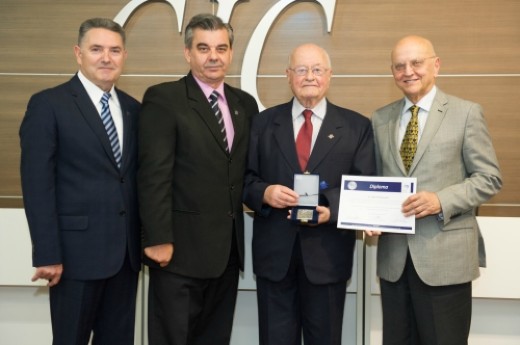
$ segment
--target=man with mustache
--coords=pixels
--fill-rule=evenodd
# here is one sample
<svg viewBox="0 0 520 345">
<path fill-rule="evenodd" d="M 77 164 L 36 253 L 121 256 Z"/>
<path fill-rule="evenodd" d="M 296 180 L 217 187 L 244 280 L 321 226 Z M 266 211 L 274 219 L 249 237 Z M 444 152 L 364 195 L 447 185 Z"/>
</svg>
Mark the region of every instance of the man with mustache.
<svg viewBox="0 0 520 345">
<path fill-rule="evenodd" d="M 150 344 L 203 345 L 229 345 L 237 293 L 239 269 L 243 269 L 244 249 L 244 225 L 242 201 L 242 190 L 251 115 L 258 113 L 257 102 L 250 95 L 223 82 L 232 59 L 233 29 L 217 17 L 208 13 L 192 17 L 186 28 L 184 55 L 190 67 L 188 75 L 175 82 L 169 82 L 150 87 L 145 93 L 139 127 L 139 159 L 138 186 L 141 216 L 143 221 L 145 263 L 150 267 L 150 279 L 148 315 Z"/>
</svg>

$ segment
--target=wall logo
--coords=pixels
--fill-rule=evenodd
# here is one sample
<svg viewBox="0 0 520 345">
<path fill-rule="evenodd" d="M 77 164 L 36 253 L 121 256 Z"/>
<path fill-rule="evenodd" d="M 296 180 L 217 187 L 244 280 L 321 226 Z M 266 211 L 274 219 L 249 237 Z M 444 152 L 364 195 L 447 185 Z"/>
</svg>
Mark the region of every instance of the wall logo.
<svg viewBox="0 0 520 345">
<path fill-rule="evenodd" d="M 272 6 L 261 19 L 250 38 L 245 50 L 243 62 L 241 70 L 241 88 L 255 97 L 261 110 L 265 109 L 259 98 L 256 83 L 257 73 L 260 61 L 261 53 L 266 39 L 270 29 L 280 14 L 288 7 L 294 5 L 301 1 L 295 0 L 281 0 L 272 5 Z M 116 16 L 113 20 L 124 26 L 129 19 L 138 8 L 151 0 L 131 0 Z M 235 5 L 241 0 L 218 0 L 218 9 L 216 15 L 223 19 L 224 22 L 229 22 Z M 314 0 L 323 7 L 326 19 L 328 32 L 331 31 L 334 12 L 337 0 Z M 178 31 L 181 32 L 184 21 L 184 13 L 187 0 L 164 0 L 173 7 L 177 17 L 178 27 Z"/>
</svg>

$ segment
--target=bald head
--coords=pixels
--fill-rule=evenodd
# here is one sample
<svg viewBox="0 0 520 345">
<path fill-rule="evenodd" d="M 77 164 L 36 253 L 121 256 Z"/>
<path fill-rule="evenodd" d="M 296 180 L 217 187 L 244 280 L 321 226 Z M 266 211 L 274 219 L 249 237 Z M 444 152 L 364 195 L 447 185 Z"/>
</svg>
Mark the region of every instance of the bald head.
<svg viewBox="0 0 520 345">
<path fill-rule="evenodd" d="M 410 35 L 402 38 L 396 43 L 391 53 L 391 58 L 393 62 L 397 52 L 401 53 L 404 51 L 410 50 L 419 51 L 428 56 L 436 56 L 433 45 L 430 40 L 423 37 L 414 35 Z"/>
<path fill-rule="evenodd" d="M 296 47 L 292 51 L 289 57 L 288 66 L 290 67 L 295 65 L 296 60 L 299 60 L 301 56 L 312 54 L 314 56 L 321 56 L 321 60 L 323 61 L 325 65 L 324 67 L 331 68 L 331 61 L 329 55 L 326 50 L 319 46 L 315 44 L 311 43 L 307 43 Z"/>
<path fill-rule="evenodd" d="M 291 53 L 289 59 L 289 64 L 286 70 L 288 81 L 294 96 L 305 108 L 312 109 L 325 97 L 329 87 L 332 74 L 330 57 L 324 49 L 315 44 L 309 43 L 296 47 Z"/>
<path fill-rule="evenodd" d="M 422 98 L 431 91 L 434 86 L 440 67 L 440 59 L 436 55 L 435 51 L 432 44 L 428 39 L 418 36 L 405 36 L 397 42 L 391 53 L 391 57 L 392 63 L 391 67 L 396 85 L 400 88 L 408 99 L 415 104 Z"/>
</svg>

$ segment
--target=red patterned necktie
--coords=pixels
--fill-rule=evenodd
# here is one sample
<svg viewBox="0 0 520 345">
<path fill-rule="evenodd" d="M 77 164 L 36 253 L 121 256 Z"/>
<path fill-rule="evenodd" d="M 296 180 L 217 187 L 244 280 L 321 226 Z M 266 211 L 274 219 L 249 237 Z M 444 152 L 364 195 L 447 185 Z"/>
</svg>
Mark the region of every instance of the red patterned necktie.
<svg viewBox="0 0 520 345">
<path fill-rule="evenodd" d="M 296 147 L 299 163 L 302 171 L 305 171 L 310 154 L 311 150 L 311 146 L 313 126 L 311 121 L 312 111 L 308 109 L 303 111 L 303 116 L 305 117 L 305 121 L 300 130 L 297 136 L 296 141 Z"/>
</svg>

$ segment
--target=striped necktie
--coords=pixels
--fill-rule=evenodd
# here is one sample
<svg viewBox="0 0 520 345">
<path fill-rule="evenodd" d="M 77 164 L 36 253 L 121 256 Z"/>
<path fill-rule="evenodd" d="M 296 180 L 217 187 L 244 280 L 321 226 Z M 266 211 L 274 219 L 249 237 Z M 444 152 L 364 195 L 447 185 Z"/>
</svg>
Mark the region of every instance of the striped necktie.
<svg viewBox="0 0 520 345">
<path fill-rule="evenodd" d="M 217 91 L 213 91 L 210 96 L 210 105 L 217 119 L 222 138 L 222 140 L 227 151 L 229 152 L 229 143 L 228 145 L 226 130 L 225 125 L 221 111 L 218 105 L 218 97 L 219 95 Z"/>
<path fill-rule="evenodd" d="M 105 92 L 102 97 L 101 100 L 102 107 L 101 112 L 101 118 L 107 132 L 116 163 L 119 169 L 121 166 L 121 159 L 122 155 L 121 152 L 120 145 L 117 133 L 111 114 L 108 102 L 112 94 Z"/>
</svg>

